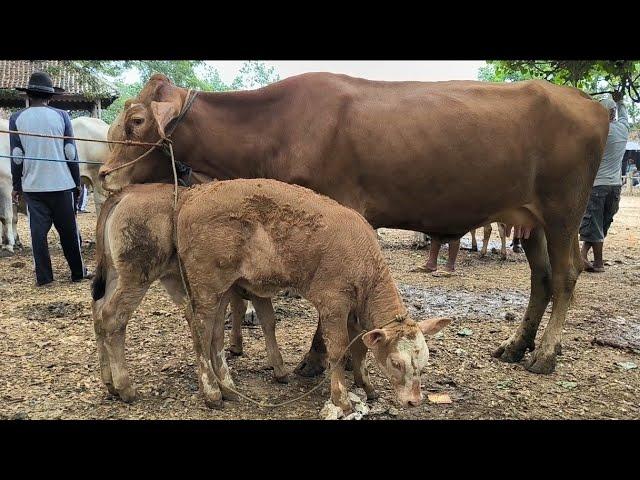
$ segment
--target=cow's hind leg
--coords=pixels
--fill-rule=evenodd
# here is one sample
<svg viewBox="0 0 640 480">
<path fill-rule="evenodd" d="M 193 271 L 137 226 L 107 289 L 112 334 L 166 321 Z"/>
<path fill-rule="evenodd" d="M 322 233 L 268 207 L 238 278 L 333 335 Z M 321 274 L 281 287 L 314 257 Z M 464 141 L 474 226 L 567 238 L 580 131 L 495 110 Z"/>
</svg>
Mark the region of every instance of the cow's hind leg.
<svg viewBox="0 0 640 480">
<path fill-rule="evenodd" d="M 554 371 L 556 363 L 556 357 L 561 351 L 562 330 L 565 322 L 568 308 L 571 302 L 577 279 L 583 267 L 579 254 L 579 246 L 576 227 L 575 231 L 568 232 L 564 229 L 558 232 L 551 230 L 547 232 L 548 240 L 548 248 L 552 272 L 552 284 L 553 306 L 551 316 L 539 346 L 533 352 L 526 366 L 529 371 L 536 373 L 548 374 Z"/>
<path fill-rule="evenodd" d="M 494 351 L 493 356 L 505 362 L 517 362 L 521 360 L 527 350 L 534 351 L 535 338 L 541 319 L 551 298 L 552 290 L 552 271 L 547 250 L 547 243 L 543 229 L 539 227 L 532 231 L 530 238 L 522 241 L 531 271 L 531 292 L 528 306 L 522 322 L 514 333 Z"/>
<path fill-rule="evenodd" d="M 274 379 L 280 383 L 288 383 L 288 374 L 284 366 L 282 357 L 277 342 L 275 331 L 276 321 L 271 300 L 266 298 L 253 297 L 252 302 L 255 308 L 263 331 L 269 364 L 274 368 Z"/>
<path fill-rule="evenodd" d="M 471 230 L 470 230 L 472 246 L 471 247 L 471 251 L 478 251 L 476 235 L 476 230 L 475 228 Z"/>
</svg>

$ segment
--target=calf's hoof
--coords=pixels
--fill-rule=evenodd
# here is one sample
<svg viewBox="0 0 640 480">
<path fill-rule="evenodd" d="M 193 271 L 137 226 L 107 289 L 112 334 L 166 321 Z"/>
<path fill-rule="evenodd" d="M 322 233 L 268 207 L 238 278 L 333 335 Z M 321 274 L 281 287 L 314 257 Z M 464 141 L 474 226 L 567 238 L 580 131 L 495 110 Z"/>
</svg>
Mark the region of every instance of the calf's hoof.
<svg viewBox="0 0 640 480">
<path fill-rule="evenodd" d="M 522 253 L 523 251 L 521 247 L 517 245 L 513 247 L 513 252 L 516 253 Z"/>
<path fill-rule="evenodd" d="M 315 377 L 322 374 L 325 370 L 325 366 L 323 363 L 322 358 L 318 355 L 312 355 L 308 353 L 298 365 L 294 371 L 297 375 L 304 377 Z"/>
<path fill-rule="evenodd" d="M 240 399 L 239 395 L 225 387 L 220 387 L 222 393 L 222 397 L 224 400 L 231 401 L 239 401 Z"/>
<path fill-rule="evenodd" d="M 114 396 L 117 397 L 119 396 L 118 392 L 115 388 L 112 383 L 105 383 L 105 385 L 109 393 Z"/>
<path fill-rule="evenodd" d="M 504 362 L 511 363 L 519 362 L 523 358 L 526 351 L 529 350 L 534 350 L 534 346 L 533 342 L 529 343 L 525 340 L 520 338 L 510 338 L 503 342 L 492 354 L 492 356 Z"/>
<path fill-rule="evenodd" d="M 218 410 L 222 409 L 223 407 L 223 401 L 221 397 L 217 399 L 213 398 L 209 398 L 205 397 L 204 402 L 207 407 L 211 409 Z"/>
<path fill-rule="evenodd" d="M 525 368 L 532 373 L 541 374 L 550 374 L 554 372 L 556 364 L 556 356 L 555 352 L 547 353 L 539 349 L 538 349 L 533 352 L 531 357 L 525 365 Z"/>
<path fill-rule="evenodd" d="M 289 374 L 285 372 L 285 373 L 278 375 L 274 373 L 274 378 L 275 382 L 283 384 L 288 384 L 289 382 Z"/>
<path fill-rule="evenodd" d="M 228 350 L 232 356 L 242 356 L 243 354 L 243 347 L 240 346 L 240 347 L 233 345 L 231 345 Z"/>
<path fill-rule="evenodd" d="M 131 403 L 135 401 L 137 397 L 137 393 L 136 389 L 132 386 L 125 388 L 118 391 L 118 394 L 122 400 L 126 403 Z"/>
<path fill-rule="evenodd" d="M 345 362 L 345 367 L 344 367 L 346 371 L 353 371 L 353 366 L 351 356 L 347 356 Z"/>
<path fill-rule="evenodd" d="M 507 260 L 507 256 L 505 252 L 504 255 L 502 252 L 500 256 L 500 257 L 503 261 Z"/>
</svg>

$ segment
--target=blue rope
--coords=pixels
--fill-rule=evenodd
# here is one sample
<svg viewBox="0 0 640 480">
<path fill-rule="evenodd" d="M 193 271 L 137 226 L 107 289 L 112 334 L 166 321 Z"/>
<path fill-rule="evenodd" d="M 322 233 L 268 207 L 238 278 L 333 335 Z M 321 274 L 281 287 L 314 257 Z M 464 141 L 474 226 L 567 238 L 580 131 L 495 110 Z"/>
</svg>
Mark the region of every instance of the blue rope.
<svg viewBox="0 0 640 480">
<path fill-rule="evenodd" d="M 42 161 L 56 162 L 67 163 L 77 163 L 90 164 L 103 165 L 103 162 L 80 161 L 76 160 L 63 160 L 47 158 L 33 157 L 23 156 L 15 155 L 17 156 L 3 155 L 0 154 L 0 158 L 18 158 L 31 160 Z"/>
</svg>

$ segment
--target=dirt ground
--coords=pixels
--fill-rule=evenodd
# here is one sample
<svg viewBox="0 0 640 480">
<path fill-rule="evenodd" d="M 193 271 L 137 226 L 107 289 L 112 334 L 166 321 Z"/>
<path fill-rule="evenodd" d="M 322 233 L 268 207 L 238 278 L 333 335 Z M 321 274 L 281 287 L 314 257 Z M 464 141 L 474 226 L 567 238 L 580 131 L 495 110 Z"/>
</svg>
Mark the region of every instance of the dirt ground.
<svg viewBox="0 0 640 480">
<path fill-rule="evenodd" d="M 569 313 L 563 339 L 563 351 L 554 374 L 543 376 L 527 372 L 521 364 L 505 364 L 489 355 L 515 328 L 526 307 L 529 290 L 529 271 L 524 254 L 510 253 L 505 262 L 495 252 L 482 259 L 477 252 L 461 249 L 456 276 L 440 277 L 410 271 L 424 262 L 426 251 L 412 248 L 413 232 L 381 229 L 383 251 L 408 307 L 413 315 L 448 315 L 456 320 L 428 342 L 431 352 L 430 364 L 422 377 L 426 393 L 449 393 L 452 404 L 433 404 L 426 400 L 419 408 L 402 409 L 395 404 L 390 386 L 368 355 L 372 380 L 382 397 L 371 404 L 371 419 L 640 419 L 640 341 L 640 197 L 623 197 L 605 247 L 605 259 L 609 264 L 604 274 L 582 274 L 578 281 L 576 301 Z M 51 230 L 50 243 L 56 282 L 51 288 L 36 289 L 29 247 L 10 258 L 0 258 L 0 419 L 316 419 L 329 394 L 327 385 L 299 403 L 274 410 L 263 410 L 245 401 L 226 402 L 223 410 L 208 410 L 199 394 L 191 342 L 185 320 L 158 283 L 153 286 L 128 325 L 127 357 L 132 378 L 138 387 L 139 399 L 130 406 L 109 395 L 100 380 L 91 314 L 90 282 L 72 283 L 55 231 Z M 245 355 L 228 359 L 238 388 L 252 396 L 273 401 L 291 398 L 311 388 L 318 380 L 292 376 L 289 385 L 273 384 L 260 328 L 245 327 Z M 282 296 L 275 300 L 278 338 L 286 366 L 292 370 L 308 349 L 316 324 L 317 314 L 306 301 Z M 83 240 L 94 240 L 95 213 L 79 215 Z M 31 244 L 25 217 L 20 218 L 19 232 L 25 245 Z M 94 247 L 84 247 L 84 259 L 91 270 L 95 267 Z M 498 247 L 497 227 L 489 245 Z M 549 317 L 546 313 L 538 340 Z M 445 262 L 447 252 L 444 248 L 440 261 Z M 462 246 L 469 245 L 468 234 Z"/>
</svg>

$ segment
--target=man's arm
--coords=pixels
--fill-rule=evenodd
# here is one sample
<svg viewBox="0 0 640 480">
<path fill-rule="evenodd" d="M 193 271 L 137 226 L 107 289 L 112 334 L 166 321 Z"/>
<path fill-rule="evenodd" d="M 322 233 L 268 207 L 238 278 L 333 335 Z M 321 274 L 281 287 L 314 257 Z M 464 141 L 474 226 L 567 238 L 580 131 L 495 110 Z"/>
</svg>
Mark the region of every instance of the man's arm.
<svg viewBox="0 0 640 480">
<path fill-rule="evenodd" d="M 18 194 L 22 192 L 22 183 L 23 163 L 24 149 L 18 134 L 10 133 L 10 145 L 11 169 L 13 189 Z M 18 130 L 16 124 L 16 117 L 12 115 L 9 121 L 9 130 L 13 131 Z"/>
<path fill-rule="evenodd" d="M 629 129 L 629 123 L 628 116 L 626 108 L 623 103 L 621 99 L 620 101 L 617 102 L 618 116 L 618 122 L 619 122 L 625 126 L 628 131 Z"/>
<path fill-rule="evenodd" d="M 65 158 L 70 161 L 67 163 L 75 184 L 76 188 L 80 189 L 80 178 L 79 165 L 77 161 L 77 151 L 74 139 L 64 139 L 64 148 Z M 74 136 L 71 122 L 67 112 L 63 110 L 63 115 L 65 126 L 64 136 L 72 137 Z"/>
</svg>

